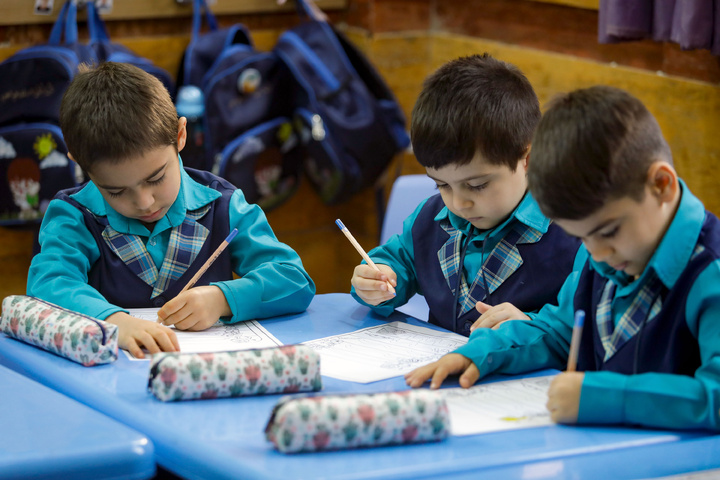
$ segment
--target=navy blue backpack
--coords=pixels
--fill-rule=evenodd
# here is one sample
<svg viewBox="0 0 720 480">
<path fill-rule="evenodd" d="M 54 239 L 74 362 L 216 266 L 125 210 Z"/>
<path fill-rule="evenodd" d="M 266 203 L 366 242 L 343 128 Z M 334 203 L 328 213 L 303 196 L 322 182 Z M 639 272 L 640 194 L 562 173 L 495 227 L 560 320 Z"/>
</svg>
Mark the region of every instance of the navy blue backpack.
<svg viewBox="0 0 720 480">
<path fill-rule="evenodd" d="M 120 45 L 110 42 L 103 23 L 91 1 L 87 3 L 90 44 L 78 42 L 77 11 L 76 1 L 68 0 L 63 6 L 51 32 L 48 43 L 20 50 L 0 64 L 0 225 L 37 224 L 41 219 L 49 202 L 59 190 L 76 186 L 82 179 L 82 173 L 70 158 L 59 125 L 59 112 L 62 96 L 76 73 L 80 63 L 95 63 L 105 61 L 129 62 L 157 76 L 172 91 L 172 80 L 168 73 Z"/>
<path fill-rule="evenodd" d="M 204 0 L 194 0 L 193 23 L 191 41 L 185 52 L 178 78 L 177 114 L 188 117 L 188 143 L 181 154 L 185 165 L 210 170 L 226 179 L 242 190 L 247 200 L 268 210 L 280 204 L 294 193 L 299 182 L 302 160 L 298 139 L 291 122 L 292 106 L 289 101 L 293 84 L 289 71 L 274 52 L 261 52 L 254 48 L 250 35 L 244 26 L 238 24 L 219 30 L 216 20 Z M 200 90 L 192 95 L 202 103 L 200 118 L 193 120 L 181 110 L 181 103 L 189 88 Z M 204 18 L 208 26 L 208 31 L 200 34 Z"/>
<path fill-rule="evenodd" d="M 77 40 L 76 6 L 69 1 L 62 8 L 59 16 L 53 27 L 48 43 L 20 50 L 0 64 L 0 225 L 15 225 L 39 222 L 49 202 L 60 189 L 76 186 L 75 165 L 67 156 L 67 150 L 59 125 L 59 111 L 62 95 L 75 74 L 79 63 L 96 61 L 94 51 L 86 45 L 79 44 Z"/>
<path fill-rule="evenodd" d="M 87 21 L 90 40 L 89 45 L 94 51 L 99 62 L 110 62 L 125 63 L 133 65 L 149 73 L 159 79 L 167 89 L 172 97 L 175 93 L 175 84 L 170 73 L 154 64 L 151 60 L 140 56 L 121 44 L 111 41 L 108 35 L 104 22 L 98 13 L 97 9 L 93 1 L 87 1 Z"/>
<path fill-rule="evenodd" d="M 366 58 L 345 36 L 326 21 L 323 14 L 311 0 L 295 0 L 298 12 L 304 22 L 282 34 L 274 50 L 288 67 L 294 80 L 293 97 L 294 118 L 305 151 L 304 170 L 326 204 L 340 203 L 364 188 L 373 185 L 387 167 L 394 156 L 408 146 L 410 141 L 405 128 L 405 118 L 393 94 L 377 71 Z"/>
</svg>

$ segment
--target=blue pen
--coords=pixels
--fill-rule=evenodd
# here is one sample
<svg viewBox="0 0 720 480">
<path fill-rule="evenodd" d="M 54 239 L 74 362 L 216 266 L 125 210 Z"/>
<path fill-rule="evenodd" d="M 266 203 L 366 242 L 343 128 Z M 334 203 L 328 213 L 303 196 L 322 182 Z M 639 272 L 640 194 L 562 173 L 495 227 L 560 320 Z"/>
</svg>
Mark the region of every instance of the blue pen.
<svg viewBox="0 0 720 480">
<path fill-rule="evenodd" d="M 585 313 L 582 309 L 575 312 L 573 332 L 572 334 L 567 367 L 566 371 L 571 372 L 576 371 L 578 354 L 585 317 Z"/>
</svg>

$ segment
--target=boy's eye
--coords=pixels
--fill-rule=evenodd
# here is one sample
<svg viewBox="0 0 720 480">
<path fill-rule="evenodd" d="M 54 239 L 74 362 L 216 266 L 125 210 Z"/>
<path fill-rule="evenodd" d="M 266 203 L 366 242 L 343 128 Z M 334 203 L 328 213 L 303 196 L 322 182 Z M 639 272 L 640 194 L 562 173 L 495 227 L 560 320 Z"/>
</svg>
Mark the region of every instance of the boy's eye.
<svg viewBox="0 0 720 480">
<path fill-rule="evenodd" d="M 165 178 L 165 174 L 154 180 L 148 180 L 147 183 L 151 185 L 155 185 L 161 183 Z"/>
<path fill-rule="evenodd" d="M 439 190 L 441 190 L 449 188 L 449 185 L 447 184 L 436 184 L 436 188 Z"/>
<path fill-rule="evenodd" d="M 619 230 L 619 226 L 617 226 L 615 227 L 609 231 L 600 233 L 601 238 L 610 238 L 615 237 Z"/>
<path fill-rule="evenodd" d="M 489 182 L 485 182 L 485 183 L 478 185 L 468 185 L 468 188 L 475 191 L 479 191 L 484 189 L 488 186 Z"/>
<path fill-rule="evenodd" d="M 112 197 L 119 197 L 124 191 L 125 190 L 121 190 L 119 191 L 108 191 L 108 194 Z"/>
</svg>

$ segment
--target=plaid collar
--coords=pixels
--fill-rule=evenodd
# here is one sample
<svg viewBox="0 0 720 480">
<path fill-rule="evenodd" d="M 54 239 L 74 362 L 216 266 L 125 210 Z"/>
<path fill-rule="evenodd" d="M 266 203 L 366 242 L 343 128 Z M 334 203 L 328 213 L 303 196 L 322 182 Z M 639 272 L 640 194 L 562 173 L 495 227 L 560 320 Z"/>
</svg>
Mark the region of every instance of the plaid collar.
<svg viewBox="0 0 720 480">
<path fill-rule="evenodd" d="M 493 249 L 485 260 L 482 267 L 475 277 L 470 287 L 465 278 L 461 278 L 460 290 L 458 298 L 460 316 L 474 308 L 477 302 L 483 300 L 494 291 L 522 265 L 523 260 L 516 246 L 518 244 L 536 243 L 543 236 L 540 231 L 527 225 L 518 222 Z M 440 225 L 449 235 L 448 239 L 438 252 L 438 257 L 443 274 L 449 287 L 455 296 L 458 277 L 461 268 L 460 261 L 464 233 L 457 229 L 448 221 L 441 221 Z M 486 282 L 489 292 L 484 291 Z"/>
<path fill-rule="evenodd" d="M 120 233 L 107 224 L 102 234 L 106 243 L 114 252 L 128 267 L 132 272 L 153 288 L 151 299 L 163 292 L 188 269 L 196 257 L 209 234 L 208 229 L 196 221 L 201 218 L 210 210 L 211 206 L 207 205 L 196 210 L 187 212 L 186 216 L 181 224 L 173 228 L 170 234 L 168 246 L 163 262 L 159 271 L 155 265 L 142 239 L 139 235 Z"/>
<path fill-rule="evenodd" d="M 662 300 L 668 289 L 653 268 L 649 268 L 643 276 L 645 280 L 643 285 L 639 289 L 626 309 L 620 317 L 616 326 L 613 320 L 612 307 L 617 285 L 613 279 L 609 279 L 606 283 L 596 310 L 596 321 L 601 341 L 605 351 L 605 361 L 612 357 L 622 346 L 640 330 L 643 322 L 650 323 L 660 312 L 662 308 Z M 692 260 L 706 249 L 701 245 L 695 245 L 690 260 Z"/>
<path fill-rule="evenodd" d="M 662 283 L 656 275 L 651 275 L 635 296 L 625 311 L 621 315 L 617 325 L 614 325 L 612 311 L 612 302 L 615 295 L 616 284 L 611 280 L 607 281 L 596 311 L 596 320 L 601 342 L 605 351 L 604 362 L 610 358 L 631 338 L 639 331 L 646 318 L 648 323 L 652 321 L 662 309 L 662 299 L 660 294 L 662 290 Z"/>
</svg>

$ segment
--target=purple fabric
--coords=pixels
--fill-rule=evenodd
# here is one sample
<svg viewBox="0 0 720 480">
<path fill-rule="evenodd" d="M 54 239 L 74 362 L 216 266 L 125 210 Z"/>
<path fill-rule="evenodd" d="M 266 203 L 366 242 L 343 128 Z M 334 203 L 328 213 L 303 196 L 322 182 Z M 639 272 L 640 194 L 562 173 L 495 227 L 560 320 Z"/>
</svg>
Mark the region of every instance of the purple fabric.
<svg viewBox="0 0 720 480">
<path fill-rule="evenodd" d="M 649 38 L 659 41 L 671 41 L 677 43 L 684 49 L 710 49 L 714 55 L 720 55 L 720 0 L 600 0 L 598 34 L 599 43 L 612 43 Z"/>
</svg>

